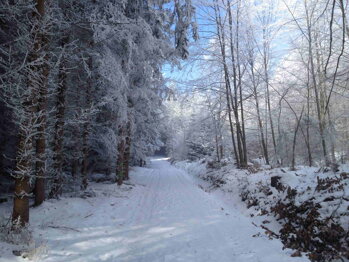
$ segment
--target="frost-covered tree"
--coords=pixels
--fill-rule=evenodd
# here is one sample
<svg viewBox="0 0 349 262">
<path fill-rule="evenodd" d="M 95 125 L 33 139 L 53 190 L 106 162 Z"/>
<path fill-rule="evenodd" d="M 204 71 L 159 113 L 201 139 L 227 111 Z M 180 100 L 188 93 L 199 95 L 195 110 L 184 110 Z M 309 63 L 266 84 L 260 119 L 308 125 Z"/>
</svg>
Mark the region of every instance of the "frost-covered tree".
<svg viewBox="0 0 349 262">
<path fill-rule="evenodd" d="M 230 143 L 226 143 L 225 148 L 230 147 L 238 167 L 246 167 L 247 161 L 256 158 L 262 159 L 264 163 L 274 166 L 290 166 L 294 168 L 295 164 L 319 165 L 323 164 L 335 167 L 339 160 L 344 162 L 347 157 L 346 127 L 347 121 L 346 106 L 347 94 L 346 67 L 348 27 L 346 15 L 348 6 L 345 1 L 324 2 L 320 1 L 250 1 L 246 0 L 236 1 L 221 0 L 211 1 L 198 1 L 200 19 L 207 27 L 204 31 L 204 37 L 197 47 L 194 68 L 197 78 L 188 83 L 191 87 L 186 90 L 203 93 L 215 92 L 217 96 L 211 96 L 214 104 L 222 103 L 222 93 L 225 100 L 220 110 L 225 117 L 224 131 L 230 133 Z M 206 136 L 215 136 L 209 128 L 205 128 Z M 188 126 L 196 124 L 193 118 Z M 188 148 L 184 149 L 183 154 L 187 155 Z M 194 132 L 201 132 L 197 126 Z M 193 135 L 191 141 L 199 136 Z"/>
<path fill-rule="evenodd" d="M 45 197 L 58 197 L 62 192 L 80 187 L 85 190 L 88 184 L 88 177 L 91 172 L 104 170 L 108 173 L 115 169 L 119 185 L 129 176 L 128 168 L 131 163 L 137 163 L 153 152 L 161 145 L 159 123 L 162 114 L 161 91 L 164 87 L 161 70 L 164 63 L 178 65 L 179 60 L 187 58 L 190 38 L 197 38 L 194 14 L 195 10 L 190 0 L 158 1 L 125 0 L 121 1 L 65 1 L 37 0 L 35 1 L 1 1 L 0 6 L 1 32 L 0 39 L 0 92 L 3 103 L 1 112 L 8 115 L 8 119 L 2 114 L 0 118 L 8 126 L 12 125 L 17 134 L 12 137 L 3 130 L 1 134 L 1 142 L 11 138 L 6 146 L 1 146 L 1 155 L 6 157 L 1 160 L 2 173 L 9 167 L 9 173 L 16 182 L 13 221 L 23 226 L 29 221 L 29 198 L 34 192 L 36 205 L 41 204 Z M 18 142 L 16 152 L 8 149 L 8 145 Z"/>
</svg>

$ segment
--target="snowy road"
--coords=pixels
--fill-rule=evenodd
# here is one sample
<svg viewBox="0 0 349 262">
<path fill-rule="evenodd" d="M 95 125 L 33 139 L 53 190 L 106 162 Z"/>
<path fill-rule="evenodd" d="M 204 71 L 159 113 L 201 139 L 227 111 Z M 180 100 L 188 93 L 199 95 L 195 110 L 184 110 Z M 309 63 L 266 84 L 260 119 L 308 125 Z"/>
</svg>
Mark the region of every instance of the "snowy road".
<svg viewBox="0 0 349 262">
<path fill-rule="evenodd" d="M 97 191 L 104 192 L 104 197 L 84 199 L 65 199 L 55 202 L 47 202 L 33 214 L 33 226 L 37 239 L 44 237 L 49 254 L 41 257 L 39 261 L 68 261 L 72 262 L 105 261 L 115 262 L 124 261 L 132 262 L 181 261 L 186 262 L 194 261 L 203 262 L 207 261 L 230 262 L 258 262 L 309 261 L 304 258 L 290 258 L 291 251 L 283 251 L 281 243 L 277 240 L 270 240 L 263 234 L 258 237 L 251 237 L 260 230 L 252 225 L 250 219 L 226 206 L 216 197 L 201 190 L 188 174 L 170 165 L 166 160 L 153 160 L 150 168 L 136 168 L 132 174 L 131 183 L 136 185 L 133 190 L 124 192 L 128 199 L 122 195 L 118 195 L 120 190 L 114 191 L 115 185 L 95 185 Z M 52 224 L 59 225 L 61 228 L 51 228 Z M 60 208 L 65 210 L 63 218 L 61 214 Z M 109 193 L 105 193 L 108 188 Z"/>
<path fill-rule="evenodd" d="M 142 261 L 146 262 L 163 261 L 211 261 L 230 262 L 235 261 L 239 262 L 258 261 L 272 262 L 289 261 L 306 261 L 302 258 L 291 258 L 289 254 L 282 250 L 282 245 L 277 241 L 271 241 L 265 237 L 251 237 L 259 231 L 247 218 L 239 214 L 237 210 L 231 210 L 213 196 L 205 192 L 197 186 L 188 174 L 170 165 L 166 160 L 154 160 L 151 167 L 146 173 L 138 174 L 134 178 L 135 183 L 144 184 L 143 192 L 134 197 L 130 204 L 136 203 L 127 213 L 127 218 L 125 226 L 129 228 L 120 247 L 122 251 L 115 261 Z"/>
</svg>

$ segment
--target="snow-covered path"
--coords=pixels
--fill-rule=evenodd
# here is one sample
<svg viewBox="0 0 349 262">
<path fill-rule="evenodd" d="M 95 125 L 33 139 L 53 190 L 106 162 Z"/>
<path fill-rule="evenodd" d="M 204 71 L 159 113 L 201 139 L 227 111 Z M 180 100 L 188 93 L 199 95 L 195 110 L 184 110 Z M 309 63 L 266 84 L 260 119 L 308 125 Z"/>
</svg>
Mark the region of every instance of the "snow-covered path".
<svg viewBox="0 0 349 262">
<path fill-rule="evenodd" d="M 48 249 L 48 254 L 39 261 L 68 261 L 72 262 L 103 261 L 117 262 L 121 261 L 136 262 L 184 261 L 253 262 L 261 261 L 268 262 L 301 261 L 309 261 L 304 258 L 290 258 L 291 251 L 283 251 L 281 243 L 277 240 L 270 240 L 263 234 L 258 237 L 251 237 L 260 230 L 252 225 L 250 219 L 226 206 L 216 197 L 200 189 L 188 174 L 170 165 L 166 160 L 153 160 L 150 168 L 137 168 L 132 174 L 131 183 L 136 185 L 133 190 L 124 192 L 129 199 L 124 198 L 111 189 L 116 185 L 100 185 L 96 190 L 105 191 L 107 186 L 110 191 L 105 197 L 89 198 L 87 205 L 85 199 L 65 199 L 55 202 L 48 202 L 40 209 L 34 210 L 33 221 L 37 239 L 44 238 Z M 44 213 L 50 217 L 43 222 Z M 53 229 L 52 224 L 61 226 Z M 59 216 L 63 208 L 64 214 Z M 76 209 L 81 211 L 76 215 Z"/>
<path fill-rule="evenodd" d="M 124 250 L 115 261 L 143 261 L 147 262 L 160 261 L 213 261 L 228 262 L 259 261 L 272 262 L 306 260 L 293 258 L 282 250 L 281 242 L 268 240 L 267 237 L 251 237 L 259 231 L 247 218 L 239 214 L 237 210 L 232 210 L 224 205 L 220 200 L 205 192 L 197 186 L 188 174 L 170 165 L 166 160 L 153 160 L 151 168 L 147 172 L 142 174 L 138 173 L 134 178 L 135 182 L 145 185 L 142 192 L 136 195 L 130 204 L 136 203 L 127 213 L 127 219 L 124 226 L 130 229 L 124 236 L 124 241 L 120 244 L 120 249 Z"/>
</svg>

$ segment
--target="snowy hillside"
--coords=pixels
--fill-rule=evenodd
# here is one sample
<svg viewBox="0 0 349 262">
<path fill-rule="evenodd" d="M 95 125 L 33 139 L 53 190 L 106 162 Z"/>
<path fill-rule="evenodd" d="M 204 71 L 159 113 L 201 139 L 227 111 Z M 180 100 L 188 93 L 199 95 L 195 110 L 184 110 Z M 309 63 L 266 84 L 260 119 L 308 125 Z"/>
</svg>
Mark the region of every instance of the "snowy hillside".
<svg viewBox="0 0 349 262">
<path fill-rule="evenodd" d="M 326 261 L 339 257 L 344 257 L 348 255 L 347 229 L 349 225 L 349 169 L 347 165 L 340 166 L 338 172 L 312 167 L 297 167 L 297 171 L 291 171 L 287 168 L 277 168 L 271 169 L 267 166 L 254 165 L 248 170 L 238 170 L 232 165 L 224 161 L 212 168 L 212 162 L 203 160 L 196 162 L 179 162 L 175 165 L 181 168 L 198 178 L 203 190 L 217 194 L 229 205 L 237 208 L 247 216 L 251 217 L 254 224 L 264 230 L 266 235 L 281 240 L 285 246 L 297 250 L 292 254 L 299 255 L 303 252 L 314 261 Z"/>
</svg>

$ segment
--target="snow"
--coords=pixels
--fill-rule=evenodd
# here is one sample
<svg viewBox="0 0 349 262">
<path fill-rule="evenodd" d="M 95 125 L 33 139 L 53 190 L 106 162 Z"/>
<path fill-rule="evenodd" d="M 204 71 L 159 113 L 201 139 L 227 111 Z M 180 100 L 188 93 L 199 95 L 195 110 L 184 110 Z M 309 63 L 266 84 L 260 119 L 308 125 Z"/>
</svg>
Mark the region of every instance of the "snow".
<svg viewBox="0 0 349 262">
<path fill-rule="evenodd" d="M 271 168 L 267 166 L 252 167 L 247 170 L 241 170 L 236 168 L 229 159 L 222 160 L 221 165 L 211 169 L 209 159 L 204 159 L 194 162 L 184 161 L 175 163 L 176 166 L 191 174 L 200 186 L 204 190 L 217 197 L 228 205 L 232 206 L 245 216 L 251 219 L 256 226 L 261 227 L 266 227 L 277 234 L 281 234 L 280 230 L 288 219 L 279 219 L 278 214 L 272 210 L 279 202 L 288 203 L 291 201 L 287 194 L 286 188 L 291 188 L 295 190 L 296 194 L 293 200 L 295 205 L 300 206 L 310 202 L 317 206 L 317 210 L 319 213 L 318 221 L 327 221 L 330 216 L 332 222 L 345 230 L 348 228 L 349 202 L 348 188 L 349 182 L 349 169 L 348 165 L 340 165 L 337 172 L 316 167 L 297 166 L 297 170 L 292 171 L 287 168 Z M 285 189 L 279 190 L 271 186 L 271 176 L 279 176 L 281 184 Z M 320 226 L 314 229 L 314 234 L 319 230 L 323 230 Z M 306 213 L 300 213 L 299 215 L 306 219 Z M 313 241 L 316 241 L 317 236 L 313 235 Z M 303 257 L 310 253 L 302 253 Z M 332 245 L 329 241 L 325 245 Z M 315 252 L 322 252 L 320 249 Z M 305 225 L 299 225 L 300 228 Z M 289 238 L 293 235 L 290 233 Z M 344 237 L 341 241 L 345 241 Z"/>
<path fill-rule="evenodd" d="M 196 180 L 186 172 L 174 166 L 164 159 L 158 159 L 151 161 L 149 168 L 133 168 L 130 181 L 121 187 L 106 183 L 92 184 L 91 189 L 96 193 L 96 197 L 83 199 L 79 198 L 63 198 L 59 200 L 49 200 L 39 207 L 31 210 L 31 222 L 30 229 L 33 233 L 36 247 L 44 247 L 45 251 L 36 256 L 37 261 L 48 262 L 69 261 L 73 262 L 106 261 L 142 261 L 146 262 L 167 261 L 213 261 L 266 262 L 309 261 L 304 257 L 289 257 L 293 252 L 289 250 L 282 250 L 282 244 L 277 240 L 270 240 L 261 229 L 254 226 L 251 219 L 247 217 L 232 205 L 227 204 L 214 194 L 207 193 L 198 186 Z M 13 246 L 0 242 L 0 262 L 29 261 L 20 257 L 16 257 L 12 255 Z M 1 205 L 0 212 L 9 215 L 9 206 Z"/>
</svg>

